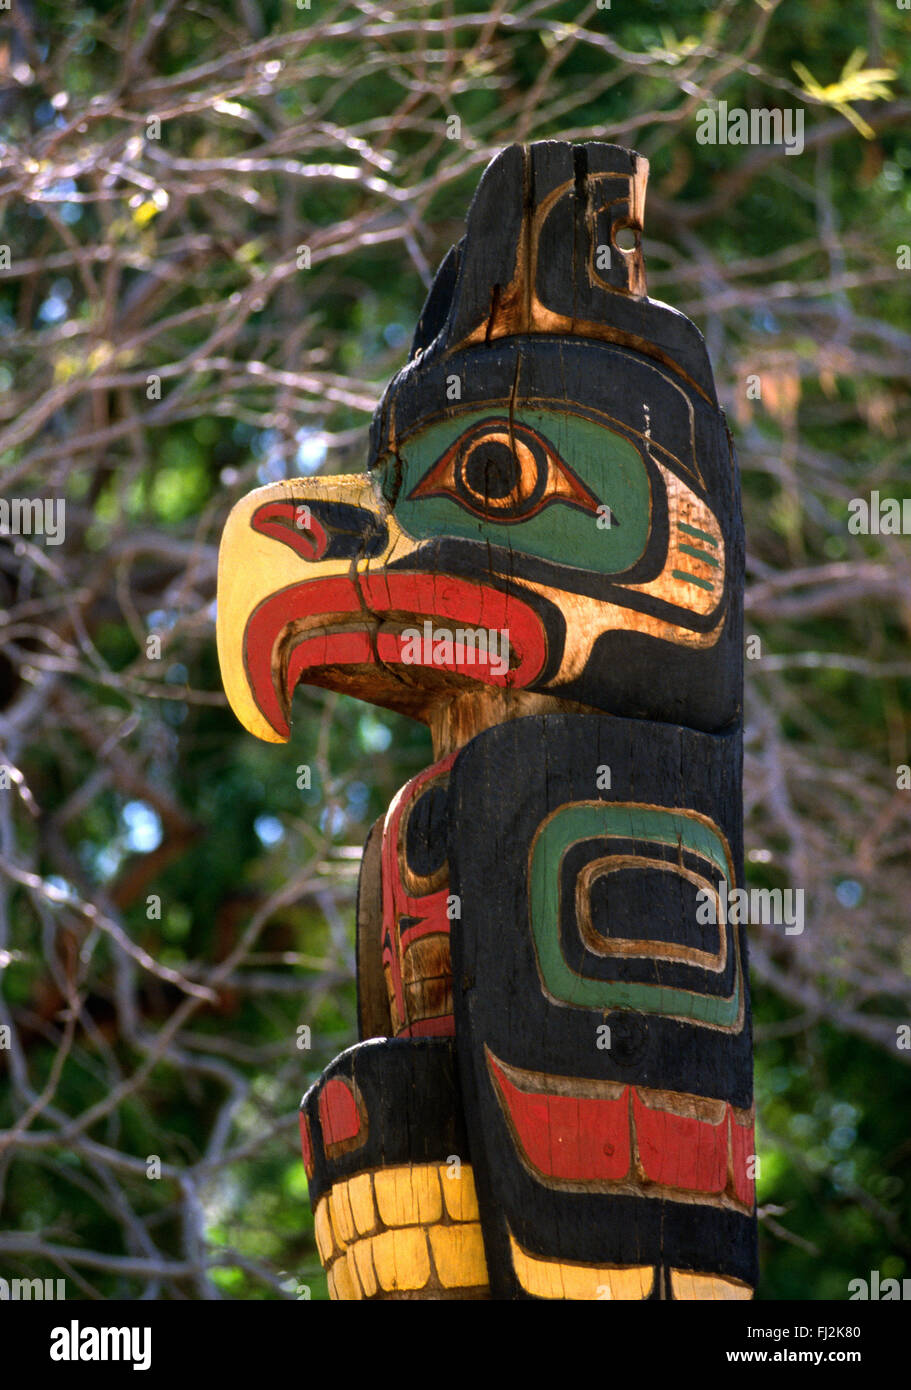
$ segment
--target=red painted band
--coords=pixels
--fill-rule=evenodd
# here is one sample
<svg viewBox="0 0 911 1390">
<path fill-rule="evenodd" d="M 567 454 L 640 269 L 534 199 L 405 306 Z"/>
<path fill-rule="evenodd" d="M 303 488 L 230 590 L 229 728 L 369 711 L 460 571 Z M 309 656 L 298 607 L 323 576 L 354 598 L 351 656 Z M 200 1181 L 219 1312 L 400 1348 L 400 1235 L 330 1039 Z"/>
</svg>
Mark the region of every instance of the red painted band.
<svg viewBox="0 0 911 1390">
<path fill-rule="evenodd" d="M 399 1017 L 403 1022 L 407 1018 L 401 969 L 403 944 L 399 921 L 402 916 L 418 918 L 418 922 L 405 933 L 411 939 L 433 932 L 449 933 L 449 922 L 445 915 L 447 894 L 445 890 L 419 897 L 407 894 L 401 881 L 398 855 L 402 818 L 429 784 L 445 775 L 455 761 L 456 753 L 452 753 L 419 773 L 401 789 L 394 799 L 382 835 L 381 859 L 382 869 L 382 931 L 385 938 L 387 932 L 392 945 L 383 952 L 384 969 L 388 964 Z M 446 1035 L 452 1035 L 452 1029 L 448 1029 Z"/>
<path fill-rule="evenodd" d="M 633 1110 L 639 1158 L 647 1180 L 662 1186 L 696 1192 L 719 1193 L 724 1191 L 727 1181 L 728 1156 L 727 1109 L 719 1124 L 645 1105 L 634 1089 Z"/>
<path fill-rule="evenodd" d="M 375 658 L 367 630 L 355 627 L 345 632 L 303 634 L 290 655 L 283 683 L 272 665 L 276 644 L 290 623 L 322 615 L 330 626 L 332 618 L 363 612 L 365 603 L 371 615 L 395 614 L 401 624 L 439 618 L 464 627 L 508 632 L 510 651 L 518 658 L 517 665 L 500 675 L 492 670 L 490 661 L 468 660 L 476 654 L 453 642 L 452 660 L 428 664 L 494 685 L 524 688 L 542 671 L 546 658 L 546 635 L 537 613 L 521 599 L 486 585 L 445 575 L 403 572 L 361 575 L 357 583 L 346 575 L 304 580 L 264 599 L 249 617 L 243 639 L 243 653 L 248 682 L 258 708 L 277 733 L 286 738 L 290 732 L 285 711 L 296 684 L 307 668 L 333 664 L 372 664 Z M 381 661 L 402 665 L 404 642 L 399 632 L 378 634 L 377 651 Z"/>
<path fill-rule="evenodd" d="M 531 1164 L 546 1176 L 569 1181 L 599 1181 L 620 1180 L 628 1175 L 630 1167 L 630 1137 L 628 1087 L 617 1099 L 571 1096 L 521 1090 L 510 1081 L 491 1056 L 490 1066 L 520 1144 Z"/>
<path fill-rule="evenodd" d="M 754 1145 L 752 1123 L 738 1124 L 730 1104 L 725 1104 L 720 1123 L 645 1103 L 635 1087 L 625 1087 L 620 1097 L 584 1095 L 582 1078 L 534 1076 L 541 1085 L 518 1086 L 488 1050 L 488 1062 L 498 1095 L 521 1155 L 545 1178 L 580 1183 L 601 1183 L 628 1179 L 667 1190 L 718 1195 L 727 1192 L 745 1206 L 752 1207 L 754 1187 L 748 1164 Z M 567 1094 L 574 1080 L 579 1080 L 579 1094 Z M 633 1135 L 636 1142 L 637 1163 L 631 1166 Z M 544 1089 L 547 1082 L 561 1085 L 561 1091 Z M 700 1098 L 680 1095 L 681 1100 L 695 1101 Z"/>
<path fill-rule="evenodd" d="M 355 1138 L 360 1130 L 361 1124 L 355 1097 L 347 1083 L 336 1077 L 329 1080 L 323 1087 L 319 1095 L 318 1105 L 325 1146 Z"/>
<path fill-rule="evenodd" d="M 754 1191 L 753 1162 L 755 1150 L 754 1124 L 750 1122 L 743 1124 L 738 1123 L 732 1111 L 730 1117 L 732 1176 L 733 1189 L 738 1200 L 751 1207 L 754 1201 Z"/>
</svg>

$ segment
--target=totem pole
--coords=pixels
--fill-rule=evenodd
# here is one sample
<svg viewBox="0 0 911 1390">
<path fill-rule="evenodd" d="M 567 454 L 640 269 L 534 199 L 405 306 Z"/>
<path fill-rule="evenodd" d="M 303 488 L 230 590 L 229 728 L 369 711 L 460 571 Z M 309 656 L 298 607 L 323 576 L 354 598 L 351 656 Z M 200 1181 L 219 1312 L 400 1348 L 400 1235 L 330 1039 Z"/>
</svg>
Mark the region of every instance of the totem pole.
<svg viewBox="0 0 911 1390">
<path fill-rule="evenodd" d="M 337 1058 L 303 1099 L 299 1120 L 319 1249 L 334 1299 L 723 1299 L 751 1297 L 755 1276 L 751 1035 L 744 932 L 726 913 L 727 891 L 742 883 L 742 531 L 736 463 L 701 335 L 685 316 L 647 296 L 641 244 L 648 162 L 620 146 L 550 142 L 506 148 L 487 168 L 469 212 L 465 238 L 443 260 L 422 313 L 408 362 L 388 388 L 373 420 L 367 473 L 283 482 L 257 489 L 232 510 L 219 561 L 218 646 L 226 694 L 245 728 L 269 742 L 288 739 L 292 692 L 304 680 L 422 719 L 432 732 L 435 762 L 400 791 L 365 843 L 356 910 L 360 1041 Z"/>
</svg>

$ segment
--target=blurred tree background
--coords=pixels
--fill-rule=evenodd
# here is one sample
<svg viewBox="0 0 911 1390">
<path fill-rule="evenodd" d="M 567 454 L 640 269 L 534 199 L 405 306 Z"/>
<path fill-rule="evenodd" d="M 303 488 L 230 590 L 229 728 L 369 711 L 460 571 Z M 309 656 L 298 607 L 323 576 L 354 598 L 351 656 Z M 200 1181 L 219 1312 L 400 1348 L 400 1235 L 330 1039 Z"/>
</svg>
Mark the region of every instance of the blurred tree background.
<svg viewBox="0 0 911 1390">
<path fill-rule="evenodd" d="M 370 412 L 405 353 L 434 267 L 455 239 L 483 166 L 506 142 L 553 137 L 624 142 L 652 161 L 644 240 L 651 294 L 684 310 L 705 333 L 742 466 L 748 542 L 747 626 L 762 654 L 746 662 L 746 838 L 750 884 L 806 889 L 805 934 L 752 927 L 764 1298 L 846 1298 L 852 1277 L 911 1275 L 911 1071 L 900 1028 L 911 1021 L 909 830 L 911 560 L 908 536 L 851 534 L 849 499 L 908 490 L 911 425 L 911 12 L 888 0 L 846 6 L 831 0 L 614 0 L 610 8 L 569 3 L 335 3 L 331 0 L 113 0 L 95 5 L 15 0 L 0 15 L 0 496 L 66 501 L 65 543 L 6 535 L 0 548 L 0 974 L 0 1270 L 4 1277 L 66 1277 L 69 1297 L 289 1299 L 324 1296 L 296 1135 L 298 1098 L 330 1058 L 355 1039 L 353 904 L 360 844 L 399 786 L 432 757 L 424 726 L 315 689 L 297 693 L 291 747 L 260 745 L 237 726 L 220 691 L 213 626 L 217 542 L 228 508 L 252 485 L 302 473 L 360 471 Z M 699 144 L 697 112 L 719 98 L 733 107 L 804 110 L 805 151 Z"/>
</svg>

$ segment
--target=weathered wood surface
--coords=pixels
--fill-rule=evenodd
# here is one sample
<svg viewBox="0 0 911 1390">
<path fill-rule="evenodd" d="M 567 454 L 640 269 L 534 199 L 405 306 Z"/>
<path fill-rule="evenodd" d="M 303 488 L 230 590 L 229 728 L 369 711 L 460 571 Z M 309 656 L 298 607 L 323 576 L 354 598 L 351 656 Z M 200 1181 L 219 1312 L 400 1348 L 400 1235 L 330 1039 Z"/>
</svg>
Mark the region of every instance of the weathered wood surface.
<svg viewBox="0 0 911 1390">
<path fill-rule="evenodd" d="M 641 721 L 575 715 L 523 719 L 479 734 L 454 762 L 450 799 L 450 872 L 464 912 L 452 926 L 456 1035 L 494 1298 L 514 1298 L 553 1285 L 588 1289 L 588 1297 L 628 1297 L 631 1281 L 644 1297 L 677 1297 L 696 1272 L 714 1297 L 744 1297 L 753 1279 L 752 1068 L 743 926 L 722 921 L 719 886 L 741 883 L 740 732 L 712 735 Z"/>
<path fill-rule="evenodd" d="M 219 562 L 218 639 L 224 686 L 238 718 L 261 739 L 286 740 L 294 687 L 304 680 L 423 719 L 433 734 L 434 764 L 401 791 L 366 846 L 357 907 L 360 1035 L 395 1039 L 395 1067 L 427 1068 L 428 1048 L 455 1049 L 461 1080 L 445 1093 L 465 1141 L 454 1154 L 467 1178 L 477 1164 L 485 1261 L 483 1281 L 468 1239 L 463 1283 L 436 1265 L 430 1219 L 402 1221 L 403 1236 L 349 1255 L 343 1230 L 333 1229 L 334 1297 L 485 1297 L 488 1275 L 494 1298 L 709 1298 L 746 1296 L 754 1279 L 750 1040 L 744 941 L 727 927 L 713 943 L 693 920 L 695 886 L 722 870 L 707 852 L 717 831 L 732 884 L 740 879 L 743 540 L 736 466 L 701 335 L 683 315 L 647 298 L 641 237 L 648 163 L 618 146 L 548 143 L 507 149 L 487 169 L 469 213 L 465 237 L 443 262 L 422 313 L 408 363 L 388 387 L 373 421 L 367 474 L 269 484 L 238 503 L 227 522 Z M 409 1165 L 433 1191 L 421 1122 L 406 1130 L 415 1153 L 395 1147 L 396 1109 L 383 1098 L 382 1044 L 364 1042 L 381 1149 L 314 1159 L 324 1245 L 335 1161 L 340 1183 L 408 1185 Z M 530 864 L 540 825 L 566 807 L 591 802 L 584 835 L 535 865 L 537 891 L 564 895 L 543 976 Z M 618 1132 L 583 1174 L 531 1161 L 550 1151 L 579 1156 L 589 1121 Z M 305 1104 L 319 1148 L 319 1104 L 328 1073 Z M 610 1049 L 595 1047 L 594 1020 L 610 1027 Z M 671 825 L 682 834 L 672 847 L 657 831 Z M 388 1144 L 396 1177 L 381 1178 Z M 620 231 L 634 234 L 632 250 L 617 246 Z"/>
<path fill-rule="evenodd" d="M 327 1270 L 332 1297 L 345 1300 L 485 1299 L 489 1293 L 484 1247 L 471 1166 L 463 1158 L 469 1147 L 461 1105 L 453 1041 L 430 1037 L 418 1040 L 388 1039 L 353 1046 L 335 1060 L 303 1100 L 299 1119 L 319 1254 Z"/>
</svg>

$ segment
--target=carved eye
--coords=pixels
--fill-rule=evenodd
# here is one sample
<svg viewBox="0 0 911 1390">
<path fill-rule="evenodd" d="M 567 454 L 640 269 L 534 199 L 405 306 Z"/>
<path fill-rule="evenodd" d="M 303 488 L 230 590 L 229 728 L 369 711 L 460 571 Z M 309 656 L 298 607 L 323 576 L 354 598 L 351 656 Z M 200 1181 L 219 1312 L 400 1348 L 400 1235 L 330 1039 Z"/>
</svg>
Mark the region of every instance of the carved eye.
<svg viewBox="0 0 911 1390">
<path fill-rule="evenodd" d="M 409 499 L 434 496 L 446 496 L 481 518 L 505 523 L 526 520 L 551 502 L 561 501 L 597 514 L 598 501 L 577 478 L 545 439 L 530 427 L 504 419 L 491 419 L 474 425 L 453 444 L 409 495 Z"/>
</svg>

